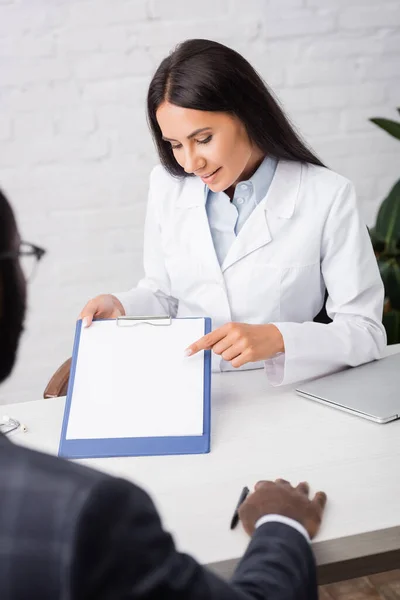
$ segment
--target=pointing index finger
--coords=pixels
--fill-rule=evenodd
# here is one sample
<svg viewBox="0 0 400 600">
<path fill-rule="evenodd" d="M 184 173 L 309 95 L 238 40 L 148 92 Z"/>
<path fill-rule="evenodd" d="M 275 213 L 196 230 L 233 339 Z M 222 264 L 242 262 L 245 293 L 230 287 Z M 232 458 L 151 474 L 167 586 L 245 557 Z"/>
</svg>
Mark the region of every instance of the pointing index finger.
<svg viewBox="0 0 400 600">
<path fill-rule="evenodd" d="M 224 327 L 220 327 L 202 337 L 192 344 L 186 349 L 184 355 L 186 356 L 190 356 L 195 354 L 202 350 L 208 350 L 212 348 L 216 343 L 225 337 Z"/>
</svg>

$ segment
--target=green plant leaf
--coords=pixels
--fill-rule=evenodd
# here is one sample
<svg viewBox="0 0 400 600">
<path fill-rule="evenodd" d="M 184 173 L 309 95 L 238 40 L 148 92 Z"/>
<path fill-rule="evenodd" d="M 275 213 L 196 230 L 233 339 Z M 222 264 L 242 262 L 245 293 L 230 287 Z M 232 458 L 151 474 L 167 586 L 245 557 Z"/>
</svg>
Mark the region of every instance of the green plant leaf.
<svg viewBox="0 0 400 600">
<path fill-rule="evenodd" d="M 378 126 L 397 139 L 400 139 L 400 122 L 394 121 L 389 119 L 381 118 L 371 118 L 370 121 Z"/>
<path fill-rule="evenodd" d="M 384 260 L 380 259 L 378 261 L 378 265 L 380 273 L 385 289 L 385 296 L 388 296 L 388 292 L 387 290 L 388 286 L 388 282 L 391 276 L 391 267 L 389 263 L 383 259 Z"/>
<path fill-rule="evenodd" d="M 386 245 L 384 237 L 382 237 L 377 233 L 375 228 L 368 228 L 368 230 L 373 248 L 375 253 L 379 255 L 385 251 L 386 247 Z"/>
<path fill-rule="evenodd" d="M 390 283 L 391 287 L 390 294 L 389 298 L 390 298 L 392 308 L 395 310 L 400 311 L 400 264 L 394 260 L 394 263 L 392 273 L 393 278 Z"/>
<path fill-rule="evenodd" d="M 383 324 L 385 328 L 387 335 L 387 339 L 388 345 L 400 343 L 400 311 L 395 311 L 393 310 L 383 315 Z"/>
<path fill-rule="evenodd" d="M 384 239 L 387 247 L 396 246 L 398 241 L 400 238 L 400 179 L 393 187 L 386 198 L 382 203 L 378 212 L 376 224 L 374 231 L 376 236 L 380 239 Z"/>
<path fill-rule="evenodd" d="M 396 258 L 389 259 L 391 260 L 379 259 L 378 264 L 385 291 L 385 297 L 389 299 L 392 309 L 396 310 L 400 310 L 400 265 Z"/>
</svg>

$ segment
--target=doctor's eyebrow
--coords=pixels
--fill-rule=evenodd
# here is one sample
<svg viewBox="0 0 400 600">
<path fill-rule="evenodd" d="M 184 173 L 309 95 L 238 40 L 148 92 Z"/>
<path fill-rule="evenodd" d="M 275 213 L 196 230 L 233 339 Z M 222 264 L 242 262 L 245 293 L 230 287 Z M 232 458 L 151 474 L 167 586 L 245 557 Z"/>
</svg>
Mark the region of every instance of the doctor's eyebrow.
<svg viewBox="0 0 400 600">
<path fill-rule="evenodd" d="M 187 139 L 190 139 L 202 132 L 206 131 L 211 130 L 211 127 L 205 127 L 203 128 L 197 129 L 187 136 Z M 165 141 L 172 141 L 177 142 L 178 140 L 165 137 L 166 136 L 162 136 L 162 139 Z"/>
</svg>

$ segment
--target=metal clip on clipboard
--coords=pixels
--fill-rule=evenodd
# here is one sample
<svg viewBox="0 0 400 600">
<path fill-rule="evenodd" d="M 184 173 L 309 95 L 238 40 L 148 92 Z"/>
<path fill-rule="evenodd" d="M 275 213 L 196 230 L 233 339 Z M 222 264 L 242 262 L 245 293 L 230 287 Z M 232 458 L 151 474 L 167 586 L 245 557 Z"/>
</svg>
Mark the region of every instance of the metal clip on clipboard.
<svg viewBox="0 0 400 600">
<path fill-rule="evenodd" d="M 161 316 L 121 316 L 116 318 L 116 325 L 119 327 L 133 327 L 131 326 L 146 324 L 154 326 L 171 326 L 172 318 L 168 315 L 163 315 Z"/>
</svg>

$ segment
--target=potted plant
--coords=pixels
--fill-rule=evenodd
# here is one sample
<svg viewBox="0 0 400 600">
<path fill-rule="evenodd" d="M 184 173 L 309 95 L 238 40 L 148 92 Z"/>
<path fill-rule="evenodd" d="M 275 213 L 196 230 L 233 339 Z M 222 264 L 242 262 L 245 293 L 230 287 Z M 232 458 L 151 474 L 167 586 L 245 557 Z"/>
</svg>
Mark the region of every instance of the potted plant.
<svg viewBox="0 0 400 600">
<path fill-rule="evenodd" d="M 390 191 L 388 195 L 383 201 L 379 209 L 375 226 L 369 230 L 385 290 L 385 299 L 383 321 L 387 334 L 388 344 L 400 343 L 400 179 Z M 372 118 L 369 120 L 395 138 L 400 140 L 400 122 L 382 118 Z"/>
</svg>

